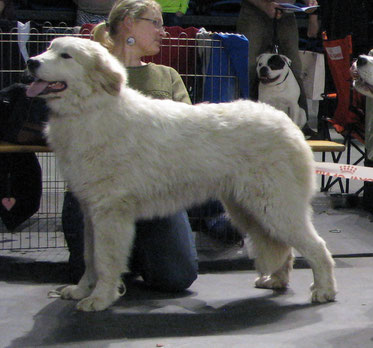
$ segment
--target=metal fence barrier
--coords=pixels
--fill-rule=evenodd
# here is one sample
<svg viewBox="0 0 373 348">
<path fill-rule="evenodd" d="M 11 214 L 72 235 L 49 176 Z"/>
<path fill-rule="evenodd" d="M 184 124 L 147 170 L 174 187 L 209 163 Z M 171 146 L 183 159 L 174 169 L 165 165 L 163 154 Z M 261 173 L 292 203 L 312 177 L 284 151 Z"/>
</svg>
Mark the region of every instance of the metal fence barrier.
<svg viewBox="0 0 373 348">
<path fill-rule="evenodd" d="M 173 66 L 182 76 L 193 103 L 205 101 L 221 101 L 229 92 L 229 98 L 234 99 L 238 98 L 239 94 L 237 78 L 231 68 L 230 62 L 226 59 L 221 41 L 206 37 L 195 37 L 191 38 L 184 32 L 173 38 L 169 33 L 163 40 L 160 55 L 144 60 Z M 43 178 L 43 190 L 40 208 L 37 213 L 12 232 L 7 231 L 6 227 L 0 222 L 0 250 L 58 248 L 67 247 L 62 231 L 61 216 L 65 187 L 65 183 L 58 170 L 53 153 L 37 153 L 42 168 Z M 17 28 L 4 32 L 0 31 L 0 89 L 17 82 L 21 82 L 25 75 L 25 59 L 43 52 L 48 46 L 51 40 L 59 36 L 76 36 L 89 38 L 90 32 L 82 32 L 76 27 L 67 27 L 63 25 L 56 27 L 47 25 L 37 28 L 31 28 L 28 34 L 19 35 Z M 200 234 L 196 232 L 197 249 L 205 249 L 216 248 L 216 245 L 212 246 L 211 241 Z M 22 51 L 27 55 L 24 59 Z"/>
</svg>

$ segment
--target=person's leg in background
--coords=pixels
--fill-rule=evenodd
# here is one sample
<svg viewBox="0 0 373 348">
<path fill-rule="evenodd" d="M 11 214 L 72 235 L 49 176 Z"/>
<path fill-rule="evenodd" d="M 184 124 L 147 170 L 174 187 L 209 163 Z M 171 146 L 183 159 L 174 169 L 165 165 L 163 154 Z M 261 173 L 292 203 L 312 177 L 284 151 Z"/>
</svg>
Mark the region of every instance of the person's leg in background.
<svg viewBox="0 0 373 348">
<path fill-rule="evenodd" d="M 366 102 L 365 127 L 365 139 L 366 157 L 364 162 L 364 166 L 369 167 L 373 167 L 373 98 L 366 97 Z M 364 209 L 372 213 L 373 213 L 373 182 L 364 182 L 363 200 L 362 202 Z"/>
<path fill-rule="evenodd" d="M 187 289 L 198 276 L 198 261 L 194 238 L 189 222 L 188 217 L 185 211 L 182 211 L 165 218 L 155 218 L 151 220 L 141 220 L 136 225 L 136 236 L 134 248 L 130 263 L 130 270 L 141 275 L 148 287 L 158 290 L 165 291 L 181 291 Z"/>
<path fill-rule="evenodd" d="M 188 214 L 190 223 L 193 230 L 198 233 L 203 233 L 213 239 L 227 245 L 239 245 L 243 243 L 243 237 L 231 223 L 229 218 L 226 214 L 223 206 L 221 202 L 217 200 L 208 200 L 208 201 L 200 205 L 188 209 Z"/>
<path fill-rule="evenodd" d="M 62 221 L 62 228 L 69 252 L 70 253 L 68 262 L 70 271 L 70 278 L 73 283 L 77 283 L 80 279 L 84 272 L 85 267 L 84 262 L 84 221 L 78 200 L 74 196 L 70 191 L 65 192 L 61 219 Z"/>
<path fill-rule="evenodd" d="M 299 54 L 299 38 L 298 27 L 295 15 L 289 14 L 290 15 L 285 15 L 278 20 L 279 53 L 284 55 L 288 57 L 291 61 L 291 69 L 299 85 L 301 93 L 299 99 L 299 106 L 305 110 L 307 120 L 309 120 L 309 117 L 307 101 L 301 76 L 302 69 L 302 65 Z M 317 133 L 311 129 L 307 122 L 302 130 L 306 137 L 315 139 L 317 137 Z"/>
<path fill-rule="evenodd" d="M 266 14 L 253 6 L 247 5 L 243 1 L 241 9 L 237 22 L 236 29 L 237 33 L 245 35 L 249 42 L 249 65 L 250 99 L 257 100 L 258 96 L 258 81 L 256 71 L 256 58 L 262 53 L 270 51 L 273 43 L 272 36 L 273 38 L 273 20 L 269 18 Z"/>
</svg>

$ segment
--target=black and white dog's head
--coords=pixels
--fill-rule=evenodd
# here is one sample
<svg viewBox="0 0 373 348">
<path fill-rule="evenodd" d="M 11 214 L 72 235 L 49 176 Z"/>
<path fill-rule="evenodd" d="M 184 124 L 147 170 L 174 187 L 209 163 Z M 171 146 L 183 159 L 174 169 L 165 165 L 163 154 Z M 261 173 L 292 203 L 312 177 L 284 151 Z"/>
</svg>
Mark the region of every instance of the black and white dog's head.
<svg viewBox="0 0 373 348">
<path fill-rule="evenodd" d="M 354 80 L 353 85 L 356 90 L 360 93 L 369 97 L 373 98 L 373 49 L 366 55 L 360 55 L 356 61 L 352 64 L 351 69 L 351 74 Z"/>
<path fill-rule="evenodd" d="M 263 53 L 257 57 L 257 64 L 256 69 L 258 78 L 261 83 L 270 85 L 280 83 L 285 79 L 289 72 L 291 62 L 289 58 L 283 55 L 276 54 L 270 53 Z"/>
</svg>

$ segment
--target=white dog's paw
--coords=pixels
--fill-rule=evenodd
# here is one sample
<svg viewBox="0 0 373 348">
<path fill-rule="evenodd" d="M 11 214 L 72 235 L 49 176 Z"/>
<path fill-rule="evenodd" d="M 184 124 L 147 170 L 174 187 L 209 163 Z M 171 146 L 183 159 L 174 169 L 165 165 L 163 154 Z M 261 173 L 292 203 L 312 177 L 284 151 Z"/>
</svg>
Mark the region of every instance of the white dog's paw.
<svg viewBox="0 0 373 348">
<path fill-rule="evenodd" d="M 89 288 L 84 288 L 80 287 L 77 285 L 69 285 L 71 286 L 67 286 L 61 290 L 61 298 L 63 299 L 67 299 L 80 300 L 90 295 L 91 290 L 87 289 Z"/>
<path fill-rule="evenodd" d="M 83 311 L 87 312 L 96 311 L 101 311 L 106 309 L 117 300 L 126 293 L 126 288 L 123 282 L 121 280 L 115 288 L 113 290 L 109 290 L 102 292 L 96 288 L 96 289 L 90 296 L 83 299 L 77 304 L 77 309 Z"/>
<path fill-rule="evenodd" d="M 89 312 L 96 311 L 102 311 L 106 309 L 119 298 L 119 296 L 107 297 L 101 296 L 103 297 L 95 296 L 90 296 L 86 298 L 85 298 L 78 302 L 76 308 L 81 311 Z"/>
<path fill-rule="evenodd" d="M 323 288 L 315 287 L 313 283 L 311 286 L 311 301 L 314 303 L 324 303 L 328 302 L 335 301 L 336 296 L 337 292 L 334 287 L 327 288 Z"/>
<path fill-rule="evenodd" d="M 262 276 L 257 278 L 255 282 L 255 286 L 258 288 L 273 289 L 282 289 L 287 288 L 288 284 L 288 280 L 281 279 L 275 276 Z"/>
</svg>

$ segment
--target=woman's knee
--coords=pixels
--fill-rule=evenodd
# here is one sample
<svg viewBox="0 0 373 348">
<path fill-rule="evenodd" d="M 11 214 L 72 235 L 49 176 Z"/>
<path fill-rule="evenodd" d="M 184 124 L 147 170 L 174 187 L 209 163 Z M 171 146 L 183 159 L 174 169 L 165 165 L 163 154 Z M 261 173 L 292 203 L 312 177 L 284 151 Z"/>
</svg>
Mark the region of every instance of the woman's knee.
<svg viewBox="0 0 373 348">
<path fill-rule="evenodd" d="M 147 286 L 154 289 L 169 292 L 176 292 L 183 291 L 189 288 L 198 277 L 198 262 L 192 262 L 188 265 L 183 264 L 183 266 L 179 267 L 175 266 L 156 272 L 144 272 L 142 276 Z"/>
</svg>

